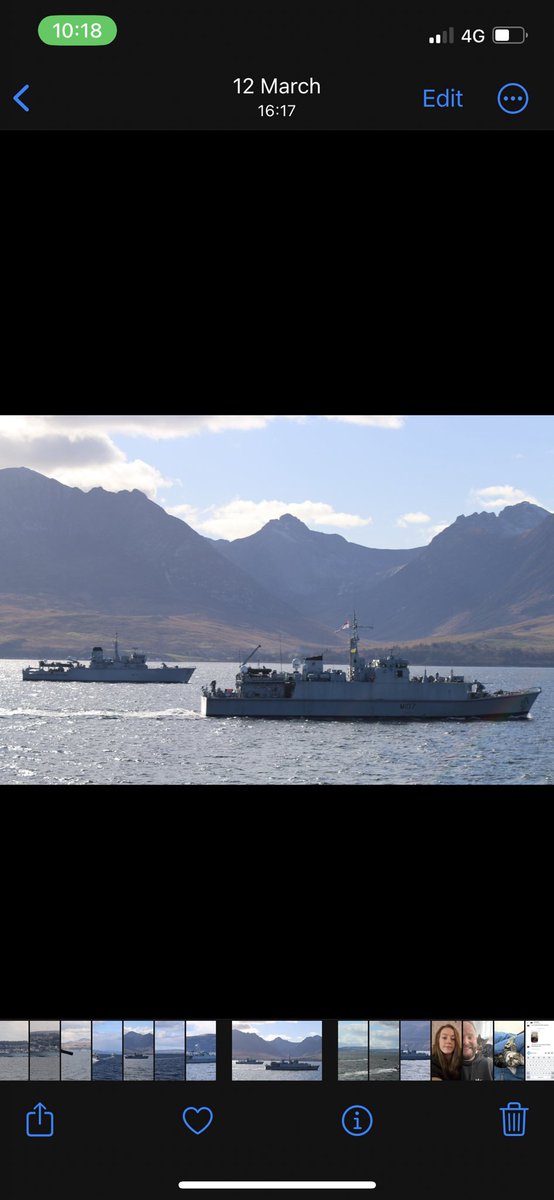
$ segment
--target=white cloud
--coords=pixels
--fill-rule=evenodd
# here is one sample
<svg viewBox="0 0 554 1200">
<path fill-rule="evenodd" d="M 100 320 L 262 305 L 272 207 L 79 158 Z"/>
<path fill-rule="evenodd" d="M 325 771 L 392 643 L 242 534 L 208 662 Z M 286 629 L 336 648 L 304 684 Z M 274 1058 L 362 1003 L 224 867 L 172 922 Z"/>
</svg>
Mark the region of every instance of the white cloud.
<svg viewBox="0 0 554 1200">
<path fill-rule="evenodd" d="M 186 503 L 173 506 L 170 506 L 163 502 L 160 497 L 160 503 L 165 507 L 168 514 L 186 520 L 189 524 L 197 517 L 199 510 L 195 507 Z"/>
<path fill-rule="evenodd" d="M 339 1021 L 338 1036 L 339 1046 L 356 1046 L 365 1045 L 367 1048 L 368 1040 L 368 1025 L 367 1021 L 355 1022 L 357 1021 Z"/>
<path fill-rule="evenodd" d="M 101 467 L 115 463 L 126 463 L 126 457 L 106 435 L 87 435 L 71 437 L 50 432 L 31 436 L 14 429 L 11 434 L 0 436 L 0 467 L 16 467 L 23 466 L 45 472 L 48 468 L 53 469 L 67 466 L 77 469 L 83 466 Z"/>
<path fill-rule="evenodd" d="M 191 1021 L 187 1020 L 186 1027 L 187 1037 L 204 1035 L 216 1033 L 216 1021 Z"/>
<path fill-rule="evenodd" d="M 227 504 L 204 510 L 211 515 L 190 522 L 197 531 L 209 536 L 231 540 L 248 536 L 256 532 L 269 521 L 290 513 L 308 525 L 329 528 L 358 528 L 372 523 L 371 517 L 364 518 L 355 514 L 337 512 L 327 503 L 307 500 L 302 502 L 288 502 L 277 500 L 267 500 L 256 502 L 237 498 Z M 180 515 L 173 509 L 169 509 L 173 515 Z"/>
<path fill-rule="evenodd" d="M 85 432 L 66 434 L 40 425 L 44 418 L 29 418 L 9 417 L 0 419 L 0 468 L 24 466 L 56 479 L 65 485 L 79 487 L 86 491 L 94 487 L 102 487 L 109 491 L 138 489 L 152 499 L 156 497 L 158 489 L 163 486 L 172 487 L 172 481 L 165 478 L 158 469 L 141 459 L 129 460 L 107 435 L 101 432 Z M 29 422 L 26 426 L 21 425 L 22 420 Z"/>
<path fill-rule="evenodd" d="M 275 1025 L 277 1022 L 273 1019 L 268 1021 L 256 1021 L 254 1024 L 249 1021 L 233 1021 L 231 1026 L 235 1029 L 239 1029 L 245 1032 L 254 1032 L 259 1026 L 268 1025 Z M 286 1022 L 289 1024 L 297 1023 L 297 1021 Z"/>
<path fill-rule="evenodd" d="M 402 428 L 406 418 L 401 416 L 332 415 L 316 416 L 279 414 L 275 415 L 197 415 L 161 414 L 129 415 L 74 414 L 70 415 L 29 415 L 0 417 L 0 436 L 28 441 L 58 434 L 74 439 L 85 434 L 97 436 L 120 432 L 132 436 L 140 436 L 156 440 L 189 437 L 203 432 L 218 433 L 229 431 L 246 431 L 265 428 L 270 422 L 280 420 L 304 423 L 308 420 L 320 419 L 359 425 L 393 429 Z"/>
<path fill-rule="evenodd" d="M 412 525 L 422 525 L 426 524 L 431 520 L 430 516 L 422 512 L 408 512 L 396 519 L 396 525 L 402 528 L 406 528 Z"/>
<path fill-rule="evenodd" d="M 245 432 L 264 429 L 273 421 L 301 422 L 328 420 L 393 427 L 404 418 L 388 417 L 314 417 L 303 415 L 163 415 L 104 415 L 100 414 L 44 415 L 0 415 L 0 468 L 26 466 L 70 486 L 78 486 L 86 490 L 98 486 L 110 491 L 139 489 L 153 500 L 162 486 L 170 487 L 177 481 L 165 478 L 157 468 L 139 458 L 131 460 L 117 446 L 110 435 L 140 436 L 153 441 L 188 438 L 201 434 L 215 434 L 233 431 Z M 366 523 L 360 518 L 350 521 L 347 514 L 331 514 L 330 524 L 340 527 Z"/>
<path fill-rule="evenodd" d="M 511 485 L 495 485 L 490 487 L 474 489 L 471 494 L 484 509 L 501 509 L 509 505 L 516 504 L 525 501 L 538 505 L 541 503 L 535 497 Z"/>
<path fill-rule="evenodd" d="M 26 1019 L 16 1021 L 0 1021 L 0 1041 L 26 1041 L 28 1038 L 28 1027 Z"/>
<path fill-rule="evenodd" d="M 227 430 L 246 430 L 262 428 L 277 417 L 268 415 L 169 415 L 153 414 L 148 415 L 74 415 L 52 416 L 32 419 L 47 422 L 49 427 L 75 432 L 77 430 L 95 431 L 100 429 L 106 432 L 120 432 L 133 436 L 141 436 L 157 440 L 170 438 L 187 437 L 203 432 L 223 432 Z"/>
<path fill-rule="evenodd" d="M 139 435 L 154 440 L 188 437 L 204 431 L 219 432 L 229 429 L 248 430 L 265 426 L 274 417 L 264 416 L 166 416 L 162 415 L 120 416 L 84 415 L 0 416 L 0 469 L 24 466 L 56 479 L 68 486 L 77 486 L 85 490 L 98 486 L 110 491 L 139 489 L 154 500 L 160 487 L 171 487 L 175 481 L 166 478 L 156 467 L 139 458 L 131 460 L 116 445 L 109 434 Z"/>
<path fill-rule="evenodd" d="M 426 535 L 428 535 L 428 540 L 430 541 L 436 536 L 442 532 L 448 527 L 448 523 L 434 525 L 425 531 Z"/>
<path fill-rule="evenodd" d="M 58 481 L 69 486 L 75 486 L 87 491 L 94 487 L 101 487 L 108 491 L 116 491 L 137 489 L 154 501 L 159 487 L 172 487 L 172 481 L 165 478 L 156 468 L 138 458 L 132 461 L 113 464 L 108 468 L 103 469 L 95 467 L 71 468 L 58 468 L 54 470 L 43 470 L 44 474 L 55 477 Z"/>
<path fill-rule="evenodd" d="M 365 426 L 370 426 L 391 429 L 397 429 L 403 427 L 405 420 L 405 416 L 376 416 L 354 415 L 342 415 L 325 416 L 325 420 L 348 423 Z"/>
<path fill-rule="evenodd" d="M 121 1052 L 122 1038 L 121 1029 L 118 1021 L 115 1029 L 110 1028 L 111 1022 L 97 1021 L 93 1021 L 93 1045 L 95 1050 L 105 1050 Z"/>
</svg>

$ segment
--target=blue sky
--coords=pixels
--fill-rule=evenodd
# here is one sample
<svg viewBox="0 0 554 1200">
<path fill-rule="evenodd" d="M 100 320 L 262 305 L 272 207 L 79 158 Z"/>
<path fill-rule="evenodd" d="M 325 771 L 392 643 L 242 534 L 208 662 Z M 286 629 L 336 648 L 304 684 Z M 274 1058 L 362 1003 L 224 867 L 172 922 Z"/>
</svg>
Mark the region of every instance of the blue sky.
<svg viewBox="0 0 554 1200">
<path fill-rule="evenodd" d="M 78 1040 L 88 1040 L 90 1043 L 91 1033 L 91 1021 L 61 1021 L 61 1028 L 62 1044 L 66 1042 L 71 1043 Z"/>
<path fill-rule="evenodd" d="M 301 1021 L 233 1021 L 233 1028 L 246 1032 L 256 1033 L 266 1040 L 273 1040 L 278 1036 L 292 1042 L 301 1042 L 306 1036 L 322 1035 L 322 1021 L 305 1022 Z"/>
<path fill-rule="evenodd" d="M 379 548 L 403 548 L 427 544 L 438 531 L 461 514 L 483 511 L 499 512 L 505 506 L 525 499 L 554 511 L 554 416 L 417 416 L 277 416 L 79 415 L 75 416 L 0 416 L 0 467 L 26 466 L 84 490 L 98 485 L 114 491 L 136 487 L 205 536 L 231 539 L 250 535 L 268 521 L 290 511 L 314 530 L 340 534 L 350 541 Z"/>
<path fill-rule="evenodd" d="M 338 1021 L 338 1042 L 339 1046 L 344 1047 L 350 1046 L 357 1047 L 368 1047 L 368 1039 L 369 1031 L 368 1021 Z"/>
<path fill-rule="evenodd" d="M 186 1027 L 187 1037 L 190 1038 L 210 1034 L 216 1035 L 216 1024 L 215 1020 L 210 1021 L 188 1020 L 187 1018 Z"/>
<path fill-rule="evenodd" d="M 371 1050 L 398 1049 L 399 1043 L 399 1022 L 395 1020 L 373 1021 L 370 1021 L 370 1046 Z"/>
<path fill-rule="evenodd" d="M 430 1021 L 411 1021 L 407 1020 L 401 1022 L 401 1044 L 410 1046 L 409 1048 L 418 1050 L 429 1049 L 430 1037 Z"/>
<path fill-rule="evenodd" d="M 155 1027 L 156 1045 L 156 1053 L 171 1052 L 184 1052 L 185 1046 L 185 1023 L 181 1020 L 175 1021 L 156 1021 Z"/>
<path fill-rule="evenodd" d="M 101 1051 L 115 1053 L 122 1053 L 122 1021 L 93 1021 L 93 1047 L 94 1051 Z"/>
</svg>

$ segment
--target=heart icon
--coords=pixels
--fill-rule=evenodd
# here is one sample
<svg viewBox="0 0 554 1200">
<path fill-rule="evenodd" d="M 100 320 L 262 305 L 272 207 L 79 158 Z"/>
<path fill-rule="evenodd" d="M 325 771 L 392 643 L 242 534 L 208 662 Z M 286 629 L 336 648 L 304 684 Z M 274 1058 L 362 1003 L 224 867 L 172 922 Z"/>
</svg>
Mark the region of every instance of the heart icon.
<svg viewBox="0 0 554 1200">
<path fill-rule="evenodd" d="M 189 1130 L 198 1135 L 206 1131 L 213 1121 L 213 1112 L 209 1107 L 196 1108 L 188 1106 L 183 1112 L 182 1117 L 183 1121 Z"/>
</svg>

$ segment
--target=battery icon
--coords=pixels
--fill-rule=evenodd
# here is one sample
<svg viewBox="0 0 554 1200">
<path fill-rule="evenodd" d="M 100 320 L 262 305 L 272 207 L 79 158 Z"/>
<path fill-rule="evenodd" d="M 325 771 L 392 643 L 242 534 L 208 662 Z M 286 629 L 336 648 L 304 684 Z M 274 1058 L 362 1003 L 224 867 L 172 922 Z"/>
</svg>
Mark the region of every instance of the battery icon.
<svg viewBox="0 0 554 1200">
<path fill-rule="evenodd" d="M 520 26 L 503 27 L 494 27 L 492 33 L 493 42 L 496 44 L 523 44 L 528 36 L 524 28 Z"/>
</svg>

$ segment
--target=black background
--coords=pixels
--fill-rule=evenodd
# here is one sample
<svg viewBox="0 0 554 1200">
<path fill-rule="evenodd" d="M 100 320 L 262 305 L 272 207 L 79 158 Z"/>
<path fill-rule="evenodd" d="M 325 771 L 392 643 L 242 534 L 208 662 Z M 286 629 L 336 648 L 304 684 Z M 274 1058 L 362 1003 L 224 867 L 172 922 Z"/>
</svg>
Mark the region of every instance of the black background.
<svg viewBox="0 0 554 1200">
<path fill-rule="evenodd" d="M 4 41 L 8 59 L 3 88 L 2 127 L 11 130 L 324 130 L 519 131 L 551 128 L 551 10 L 539 0 L 453 0 L 446 5 L 430 0 L 381 5 L 364 0 L 162 0 L 154 5 L 140 0 L 115 0 L 103 6 L 118 25 L 118 37 L 109 47 L 51 47 L 41 44 L 36 32 L 40 20 L 52 10 L 31 0 L 9 0 L 4 12 Z M 499 87 L 516 80 L 530 91 L 529 107 L 517 117 L 502 113 L 496 99 Z M 290 81 L 316 78 L 321 86 L 321 95 L 261 94 L 261 77 Z M 463 109 L 423 109 L 423 88 L 458 89 L 463 93 Z M 530 35 L 524 46 L 496 46 L 491 38 L 494 25 L 523 25 Z M 258 105 L 296 102 L 294 116 L 261 117 Z M 453 25 L 457 33 L 454 46 L 428 46 L 428 36 Z M 482 28 L 487 36 L 482 45 L 460 41 L 465 28 Z M 251 95 L 238 95 L 233 79 L 253 77 L 256 91 Z M 22 97 L 31 110 L 25 114 L 10 98 L 27 82 L 30 90 Z"/>
<path fill-rule="evenodd" d="M 552 996 L 545 984 L 549 924 L 547 904 L 534 881 L 515 880 L 507 844 L 493 838 L 494 816 L 485 817 L 477 792 L 419 792 L 416 806 L 404 807 L 401 795 L 365 788 L 352 798 L 337 788 L 323 800 L 308 790 L 279 789 L 278 809 L 271 789 L 226 791 L 226 812 L 194 818 L 178 808 L 157 811 L 149 853 L 141 856 L 138 817 L 100 803 L 88 821 L 89 855 L 73 831 L 73 844 L 83 851 L 79 867 L 69 870 L 66 838 L 58 843 L 56 863 L 42 843 L 35 858 L 33 903 L 22 900 L 5 923 L 3 1017 L 100 1018 L 218 1018 L 218 1077 L 216 1083 L 6 1084 L 0 1086 L 1 1171 L 7 1200 L 137 1197 L 142 1200 L 179 1196 L 179 1179 L 374 1179 L 378 1196 L 401 1200 L 406 1197 L 538 1200 L 549 1195 L 546 1152 L 554 1111 L 553 1084 L 522 1083 L 448 1087 L 338 1083 L 336 1076 L 336 1019 L 469 1017 L 552 1018 Z M 311 1087 L 230 1082 L 230 1020 L 244 1018 L 326 1019 L 323 1080 Z M 54 1111 L 57 1124 L 53 1139 L 32 1141 L 25 1136 L 25 1112 L 40 1100 Z M 530 1107 L 526 1138 L 503 1138 L 499 1106 L 517 1098 Z M 375 1125 L 366 1138 L 352 1139 L 340 1128 L 343 1109 L 356 1102 L 370 1107 Z M 185 1129 L 180 1114 L 188 1104 L 213 1108 L 213 1126 L 198 1138 Z M 182 835 L 170 843 L 154 836 L 168 819 L 182 822 Z M 99 828 L 106 820 L 113 836 L 109 847 Z M 484 851 L 476 829 L 491 832 Z"/>
</svg>

